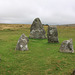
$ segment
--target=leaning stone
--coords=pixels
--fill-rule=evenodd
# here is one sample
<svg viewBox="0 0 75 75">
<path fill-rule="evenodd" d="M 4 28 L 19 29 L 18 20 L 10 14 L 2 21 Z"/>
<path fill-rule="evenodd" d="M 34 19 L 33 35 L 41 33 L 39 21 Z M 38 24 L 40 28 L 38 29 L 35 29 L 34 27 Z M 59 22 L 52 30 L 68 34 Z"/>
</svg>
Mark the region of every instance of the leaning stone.
<svg viewBox="0 0 75 75">
<path fill-rule="evenodd" d="M 46 38 L 45 33 L 45 31 L 41 22 L 39 18 L 38 18 L 34 19 L 34 20 L 32 24 L 30 29 L 30 33 L 29 38 L 39 39 L 43 39 Z"/>
<path fill-rule="evenodd" d="M 59 42 L 58 39 L 58 32 L 56 27 L 48 26 L 47 39 L 48 37 L 48 43 L 58 43 Z"/>
<path fill-rule="evenodd" d="M 74 70 L 71 75 L 75 75 L 75 70 Z"/>
<path fill-rule="evenodd" d="M 23 34 L 22 34 L 17 43 L 16 50 L 22 50 L 20 51 L 28 50 L 28 45 L 27 45 L 29 40 L 28 37 L 27 37 Z"/>
<path fill-rule="evenodd" d="M 60 48 L 60 52 L 70 53 L 74 53 L 73 44 L 72 39 L 64 41 L 63 41 Z"/>
</svg>

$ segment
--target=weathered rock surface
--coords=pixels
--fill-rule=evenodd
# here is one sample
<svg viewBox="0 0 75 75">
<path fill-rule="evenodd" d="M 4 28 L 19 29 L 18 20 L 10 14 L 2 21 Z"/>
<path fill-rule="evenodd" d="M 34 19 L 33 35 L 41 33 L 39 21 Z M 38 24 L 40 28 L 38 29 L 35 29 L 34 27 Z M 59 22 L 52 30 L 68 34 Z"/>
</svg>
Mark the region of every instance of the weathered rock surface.
<svg viewBox="0 0 75 75">
<path fill-rule="evenodd" d="M 48 43 L 58 43 L 59 42 L 58 39 L 58 35 L 57 28 L 56 27 L 48 26 L 47 39 L 48 37 Z"/>
<path fill-rule="evenodd" d="M 28 45 L 27 45 L 29 40 L 28 37 L 27 37 L 23 34 L 22 34 L 17 43 L 16 50 L 22 50 L 20 51 L 28 50 Z"/>
<path fill-rule="evenodd" d="M 45 33 L 45 31 L 41 22 L 39 18 L 38 18 L 34 19 L 34 20 L 31 26 L 30 30 L 30 34 L 29 38 L 39 39 L 43 39 L 46 38 Z"/>
<path fill-rule="evenodd" d="M 72 39 L 64 41 L 63 41 L 60 48 L 60 52 L 73 53 L 74 53 L 73 44 Z"/>
<path fill-rule="evenodd" d="M 75 70 L 74 70 L 71 75 L 75 75 Z"/>
</svg>

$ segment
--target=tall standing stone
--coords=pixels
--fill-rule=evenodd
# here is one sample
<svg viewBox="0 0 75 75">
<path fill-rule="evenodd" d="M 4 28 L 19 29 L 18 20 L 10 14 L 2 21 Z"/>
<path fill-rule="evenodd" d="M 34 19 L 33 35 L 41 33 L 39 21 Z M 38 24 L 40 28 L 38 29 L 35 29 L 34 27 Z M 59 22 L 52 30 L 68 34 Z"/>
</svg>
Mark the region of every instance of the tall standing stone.
<svg viewBox="0 0 75 75">
<path fill-rule="evenodd" d="M 64 41 L 63 41 L 60 48 L 60 52 L 70 53 L 74 53 L 73 44 L 72 39 Z"/>
<path fill-rule="evenodd" d="M 20 51 L 28 50 L 28 45 L 27 45 L 29 40 L 28 37 L 27 37 L 23 34 L 22 34 L 17 43 L 16 50 L 22 50 Z"/>
<path fill-rule="evenodd" d="M 30 30 L 30 34 L 29 38 L 39 39 L 43 39 L 46 38 L 45 33 L 45 31 L 41 22 L 39 18 L 38 18 L 34 19 L 34 20 L 31 26 Z"/>
<path fill-rule="evenodd" d="M 48 37 L 48 43 L 58 43 L 59 42 L 58 39 L 58 35 L 57 28 L 56 27 L 48 26 L 47 39 Z"/>
</svg>

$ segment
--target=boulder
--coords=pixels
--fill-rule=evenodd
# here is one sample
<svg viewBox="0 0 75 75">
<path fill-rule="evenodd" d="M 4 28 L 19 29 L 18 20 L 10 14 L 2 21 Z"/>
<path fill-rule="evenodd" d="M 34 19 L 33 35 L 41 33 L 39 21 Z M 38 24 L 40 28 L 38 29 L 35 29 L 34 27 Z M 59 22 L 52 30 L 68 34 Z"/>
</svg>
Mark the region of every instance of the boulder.
<svg viewBox="0 0 75 75">
<path fill-rule="evenodd" d="M 60 48 L 60 52 L 73 53 L 74 53 L 73 44 L 72 39 L 64 41 L 63 41 Z"/>
<path fill-rule="evenodd" d="M 41 22 L 39 18 L 38 18 L 34 19 L 34 20 L 32 24 L 30 29 L 30 33 L 29 38 L 39 39 L 43 39 L 46 38 L 45 33 L 45 31 Z"/>
<path fill-rule="evenodd" d="M 22 34 L 17 43 L 16 50 L 22 50 L 20 51 L 28 50 L 28 45 L 27 45 L 29 40 L 28 37 L 27 37 L 23 34 Z"/>
<path fill-rule="evenodd" d="M 58 39 L 58 33 L 57 28 L 52 26 L 48 26 L 47 39 L 48 37 L 48 43 L 58 43 L 59 42 Z"/>
</svg>

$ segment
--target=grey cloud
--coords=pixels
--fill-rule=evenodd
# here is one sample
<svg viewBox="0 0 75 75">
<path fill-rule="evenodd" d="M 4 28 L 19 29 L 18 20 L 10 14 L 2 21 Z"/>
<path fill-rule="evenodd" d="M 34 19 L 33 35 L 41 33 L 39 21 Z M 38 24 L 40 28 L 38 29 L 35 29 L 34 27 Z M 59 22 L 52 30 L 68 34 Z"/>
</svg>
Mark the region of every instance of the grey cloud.
<svg viewBox="0 0 75 75">
<path fill-rule="evenodd" d="M 75 23 L 75 0 L 0 0 L 0 23 L 29 23 L 31 24 L 34 18 L 39 17 L 41 20 L 43 24 L 68 24 Z"/>
</svg>

